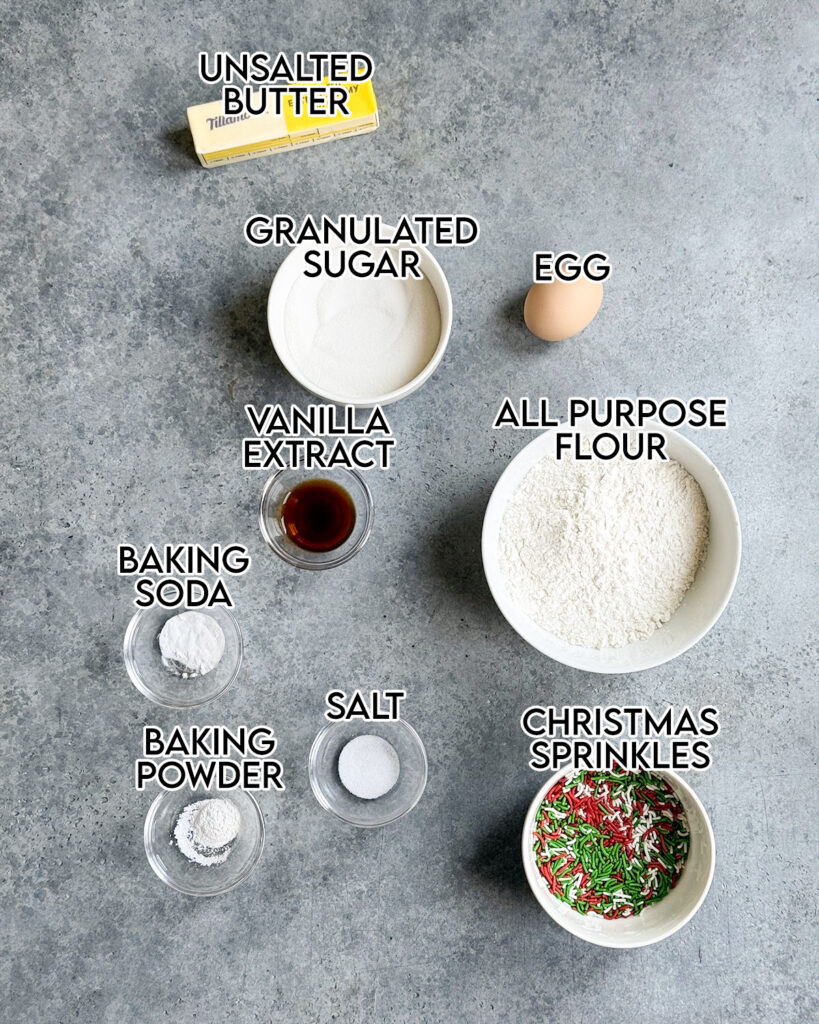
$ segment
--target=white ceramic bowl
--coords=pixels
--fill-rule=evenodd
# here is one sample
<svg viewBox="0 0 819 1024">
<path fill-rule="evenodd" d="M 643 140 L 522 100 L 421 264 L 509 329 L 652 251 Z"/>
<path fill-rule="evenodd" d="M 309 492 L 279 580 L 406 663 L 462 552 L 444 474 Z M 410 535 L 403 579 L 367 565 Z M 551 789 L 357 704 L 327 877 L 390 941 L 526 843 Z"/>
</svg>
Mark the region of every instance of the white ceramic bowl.
<svg viewBox="0 0 819 1024">
<path fill-rule="evenodd" d="M 693 646 L 713 627 L 725 608 L 734 588 L 741 559 L 741 533 L 736 507 L 726 483 L 712 462 L 695 444 L 674 430 L 650 423 L 650 429 L 665 434 L 667 455 L 681 464 L 699 483 L 708 505 L 710 520 L 709 546 L 705 559 L 684 599 L 669 621 L 648 637 L 619 648 L 595 649 L 572 645 L 536 623 L 514 603 L 508 593 L 498 559 L 498 544 L 501 522 L 507 503 L 530 469 L 542 458 L 554 450 L 553 429 L 540 434 L 514 458 L 498 480 L 487 507 L 482 531 L 482 553 L 485 575 L 494 599 L 505 618 L 522 637 L 539 651 L 568 666 L 596 673 L 628 673 L 652 668 L 671 660 Z M 599 433 L 598 428 L 582 425 L 585 433 Z"/>
<path fill-rule="evenodd" d="M 538 809 L 546 794 L 567 772 L 562 770 L 555 773 L 538 791 L 526 815 L 522 838 L 522 855 L 526 878 L 537 900 L 555 922 L 572 934 L 591 943 L 612 948 L 632 948 L 649 945 L 665 939 L 684 926 L 695 914 L 705 899 L 712 881 L 715 865 L 715 841 L 709 817 L 697 795 L 679 775 L 671 771 L 657 770 L 655 774 L 665 779 L 672 785 L 687 815 L 690 832 L 689 856 L 676 885 L 662 900 L 648 906 L 637 916 L 608 921 L 595 914 L 581 914 L 552 894 L 538 869 L 533 848 L 534 826 Z"/>
<path fill-rule="evenodd" d="M 432 287 L 438 300 L 441 326 L 438 342 L 431 358 L 420 373 L 398 389 L 381 394 L 352 397 L 341 392 L 322 388 L 303 374 L 295 362 L 289 345 L 285 327 L 285 310 L 287 299 L 296 280 L 303 272 L 305 251 L 326 248 L 309 242 L 294 247 L 279 267 L 271 286 L 267 309 L 268 328 L 275 351 L 286 369 L 304 388 L 323 399 L 340 404 L 366 408 L 390 404 L 411 394 L 424 384 L 440 364 L 447 346 L 452 326 L 452 300 L 448 282 L 438 262 L 429 250 L 422 246 L 406 246 L 420 253 L 420 269 Z"/>
</svg>

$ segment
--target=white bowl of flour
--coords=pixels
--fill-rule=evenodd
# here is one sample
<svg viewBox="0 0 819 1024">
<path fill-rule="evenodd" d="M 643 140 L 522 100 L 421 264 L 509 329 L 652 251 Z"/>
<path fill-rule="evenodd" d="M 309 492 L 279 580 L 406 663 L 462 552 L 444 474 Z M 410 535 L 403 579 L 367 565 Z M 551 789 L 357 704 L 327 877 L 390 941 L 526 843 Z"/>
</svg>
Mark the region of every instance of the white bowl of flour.
<svg viewBox="0 0 819 1024">
<path fill-rule="evenodd" d="M 651 423 L 650 430 L 663 433 L 668 462 L 587 461 L 554 460 L 554 431 L 546 431 L 524 448 L 501 475 L 488 504 L 483 526 L 482 553 L 486 578 L 498 607 L 515 630 L 537 650 L 568 666 L 599 673 L 627 673 L 655 667 L 688 650 L 711 629 L 728 603 L 737 577 L 741 553 L 740 525 L 730 490 L 714 465 L 696 445 L 675 431 Z M 602 433 L 594 426 L 582 426 L 583 434 Z"/>
<path fill-rule="evenodd" d="M 282 364 L 303 387 L 326 400 L 359 407 L 390 404 L 414 392 L 431 376 L 443 358 L 452 325 L 452 300 L 446 277 L 434 256 L 423 246 L 408 246 L 419 254 L 422 279 L 357 278 L 348 271 L 338 278 L 306 276 L 305 254 L 311 250 L 323 251 L 328 247 L 306 243 L 295 247 L 279 267 L 269 293 L 267 316 L 271 340 Z M 377 259 L 387 248 L 397 261 L 395 246 L 361 246 Z"/>
</svg>

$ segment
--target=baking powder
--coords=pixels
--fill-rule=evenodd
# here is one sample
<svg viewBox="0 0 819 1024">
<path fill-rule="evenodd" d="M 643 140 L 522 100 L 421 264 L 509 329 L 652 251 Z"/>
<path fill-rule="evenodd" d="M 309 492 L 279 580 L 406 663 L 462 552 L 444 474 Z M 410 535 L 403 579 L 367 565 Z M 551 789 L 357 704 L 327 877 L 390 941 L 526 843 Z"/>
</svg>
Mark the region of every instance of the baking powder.
<svg viewBox="0 0 819 1024">
<path fill-rule="evenodd" d="M 174 838 L 182 854 L 196 863 L 207 866 L 223 863 L 229 855 L 240 828 L 241 818 L 239 810 L 232 801 L 222 798 L 212 798 L 188 804 L 179 815 L 174 830 Z"/>
</svg>

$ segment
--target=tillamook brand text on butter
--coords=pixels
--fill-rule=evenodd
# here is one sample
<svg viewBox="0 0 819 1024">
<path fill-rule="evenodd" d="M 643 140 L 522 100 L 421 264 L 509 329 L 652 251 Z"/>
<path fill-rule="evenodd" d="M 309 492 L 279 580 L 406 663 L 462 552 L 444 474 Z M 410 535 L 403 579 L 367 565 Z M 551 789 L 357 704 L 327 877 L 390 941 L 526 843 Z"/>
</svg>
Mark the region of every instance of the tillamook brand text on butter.
<svg viewBox="0 0 819 1024">
<path fill-rule="evenodd" d="M 297 116 L 291 96 L 285 96 L 280 115 L 271 110 L 256 116 L 245 112 L 235 115 L 225 114 L 223 99 L 187 108 L 187 117 L 197 155 L 203 166 L 210 167 L 246 160 L 278 151 L 313 145 L 330 140 L 374 131 L 378 126 L 378 112 L 372 81 L 363 82 L 347 84 L 349 117 L 339 112 L 332 115 L 312 116 L 303 109 Z"/>
</svg>

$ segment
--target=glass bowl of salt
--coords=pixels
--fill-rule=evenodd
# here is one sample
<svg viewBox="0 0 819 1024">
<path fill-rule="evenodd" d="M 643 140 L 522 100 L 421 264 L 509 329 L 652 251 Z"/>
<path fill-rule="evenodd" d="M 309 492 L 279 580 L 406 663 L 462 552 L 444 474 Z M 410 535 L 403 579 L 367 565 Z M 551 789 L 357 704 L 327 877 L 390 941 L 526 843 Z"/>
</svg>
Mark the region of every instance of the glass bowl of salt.
<svg viewBox="0 0 819 1024">
<path fill-rule="evenodd" d="M 242 790 L 192 790 L 186 786 L 177 790 L 160 792 L 149 809 L 144 826 L 144 846 L 149 863 L 160 879 L 172 888 L 187 895 L 202 896 L 218 895 L 236 887 L 249 876 L 261 857 L 265 835 L 264 819 L 258 803 L 250 793 Z"/>
<path fill-rule="evenodd" d="M 157 704 L 174 709 L 190 709 L 205 705 L 219 696 L 238 678 L 243 658 L 243 642 L 240 628 L 232 612 L 220 606 L 199 610 L 153 606 L 138 610 L 129 623 L 124 639 L 123 652 L 126 669 L 133 684 L 142 694 Z"/>
<path fill-rule="evenodd" d="M 427 781 L 427 759 L 423 744 L 415 730 L 402 720 L 378 722 L 354 720 L 329 724 L 318 733 L 311 748 L 308 769 L 312 790 L 321 806 L 349 824 L 366 828 L 378 827 L 397 821 L 412 810 L 421 798 Z"/>
</svg>

